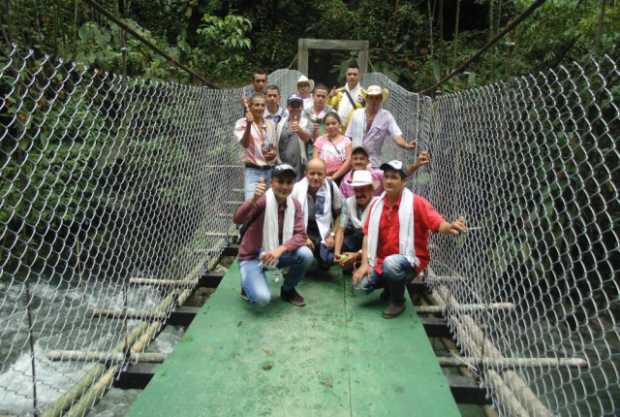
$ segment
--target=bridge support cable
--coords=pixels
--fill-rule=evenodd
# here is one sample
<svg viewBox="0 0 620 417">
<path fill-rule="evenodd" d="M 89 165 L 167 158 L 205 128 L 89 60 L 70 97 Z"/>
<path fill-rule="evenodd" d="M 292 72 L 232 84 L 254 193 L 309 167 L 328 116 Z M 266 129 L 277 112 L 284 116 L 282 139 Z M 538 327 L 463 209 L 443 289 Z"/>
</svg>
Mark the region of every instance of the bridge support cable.
<svg viewBox="0 0 620 417">
<path fill-rule="evenodd" d="M 480 49 L 446 76 L 445 76 L 433 85 L 419 92 L 419 94 L 433 94 L 437 88 L 455 76 L 463 72 L 464 71 L 485 52 L 496 44 L 502 38 L 513 30 L 526 19 L 533 14 L 534 11 L 544 4 L 546 0 L 535 0 L 523 13 L 513 19 L 500 31 L 493 37 Z"/>
<path fill-rule="evenodd" d="M 137 31 L 128 25 L 121 19 L 116 16 L 94 0 L 83 0 L 90 5 L 100 13 L 106 17 L 125 31 L 133 36 L 142 43 L 149 48 L 166 59 L 170 63 L 186 72 L 196 79 L 200 81 L 205 85 L 211 88 L 218 89 L 218 86 L 193 70 L 177 61 L 177 60 L 147 39 Z"/>
</svg>

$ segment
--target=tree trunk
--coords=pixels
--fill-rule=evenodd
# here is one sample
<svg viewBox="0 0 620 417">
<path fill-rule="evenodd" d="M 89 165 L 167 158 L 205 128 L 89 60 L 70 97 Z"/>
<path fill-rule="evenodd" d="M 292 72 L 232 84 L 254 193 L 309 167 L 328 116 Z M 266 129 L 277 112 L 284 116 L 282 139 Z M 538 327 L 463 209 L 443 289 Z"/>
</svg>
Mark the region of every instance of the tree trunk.
<svg viewBox="0 0 620 417">
<path fill-rule="evenodd" d="M 460 13 L 461 0 L 456 0 L 456 10 L 455 23 L 453 41 L 453 57 L 452 62 L 453 60 L 452 66 L 454 67 L 457 65 L 456 58 L 458 46 L 459 29 Z"/>
<path fill-rule="evenodd" d="M 494 9 L 495 1 L 493 0 L 489 0 L 489 11 L 488 20 L 489 28 L 488 37 L 489 41 L 493 38 L 495 34 L 494 23 Z"/>
<path fill-rule="evenodd" d="M 602 45 L 601 44 L 601 39 L 604 27 L 605 11 L 606 0 L 600 0 L 600 9 L 598 18 L 597 29 L 595 39 L 595 51 L 600 53 Z"/>
<path fill-rule="evenodd" d="M 440 39 L 443 40 L 444 38 L 444 0 L 439 0 L 439 9 L 438 13 L 439 21 L 439 25 Z"/>
<path fill-rule="evenodd" d="M 196 47 L 198 41 L 196 35 L 198 29 L 200 25 L 202 18 L 202 13 L 199 6 L 197 5 L 192 8 L 192 12 L 188 23 L 187 32 L 187 42 L 189 46 L 193 48 Z"/>
<path fill-rule="evenodd" d="M 433 57 L 434 48 L 433 45 L 433 28 L 434 8 L 434 4 L 432 8 L 431 5 L 431 0 L 428 0 L 427 5 L 428 3 L 429 24 L 429 38 L 430 56 Z"/>
</svg>

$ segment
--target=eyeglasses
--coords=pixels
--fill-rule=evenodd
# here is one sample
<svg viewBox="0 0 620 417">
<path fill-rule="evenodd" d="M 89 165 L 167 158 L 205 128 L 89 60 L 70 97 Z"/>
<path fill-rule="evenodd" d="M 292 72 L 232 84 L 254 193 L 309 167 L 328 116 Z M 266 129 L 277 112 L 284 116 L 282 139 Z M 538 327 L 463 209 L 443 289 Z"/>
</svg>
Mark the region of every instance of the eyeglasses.
<svg viewBox="0 0 620 417">
<path fill-rule="evenodd" d="M 292 102 L 294 103 L 289 103 L 288 105 L 293 108 L 299 108 L 303 105 L 301 103 L 297 102 Z"/>
</svg>

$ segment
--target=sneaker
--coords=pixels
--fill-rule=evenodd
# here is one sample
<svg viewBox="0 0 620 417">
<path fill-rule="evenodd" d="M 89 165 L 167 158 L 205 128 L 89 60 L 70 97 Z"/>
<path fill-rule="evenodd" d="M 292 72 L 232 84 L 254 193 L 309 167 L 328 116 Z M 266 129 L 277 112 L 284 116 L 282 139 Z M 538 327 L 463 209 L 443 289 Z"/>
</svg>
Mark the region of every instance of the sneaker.
<svg viewBox="0 0 620 417">
<path fill-rule="evenodd" d="M 303 297 L 294 288 L 286 292 L 284 289 L 281 289 L 281 298 L 282 300 L 290 303 L 296 306 L 301 307 L 305 306 L 305 301 Z"/>
<path fill-rule="evenodd" d="M 242 287 L 241 289 L 240 296 L 242 300 L 247 301 L 245 302 L 250 302 L 250 300 L 245 291 Z"/>
<path fill-rule="evenodd" d="M 405 311 L 406 305 L 405 307 L 405 303 L 401 303 L 395 304 L 392 301 L 384 311 L 383 314 L 383 318 L 387 319 L 391 319 L 396 317 Z"/>
</svg>

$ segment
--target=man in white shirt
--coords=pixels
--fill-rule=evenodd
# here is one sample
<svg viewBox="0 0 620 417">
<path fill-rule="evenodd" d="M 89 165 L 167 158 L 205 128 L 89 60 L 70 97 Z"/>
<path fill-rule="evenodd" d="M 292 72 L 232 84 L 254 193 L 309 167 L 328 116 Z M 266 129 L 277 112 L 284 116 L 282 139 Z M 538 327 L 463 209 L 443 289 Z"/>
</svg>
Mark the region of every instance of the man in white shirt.
<svg viewBox="0 0 620 417">
<path fill-rule="evenodd" d="M 288 118 L 287 109 L 280 105 L 280 90 L 278 86 L 274 85 L 270 85 L 266 87 L 266 106 L 264 115 L 264 119 L 272 121 L 276 125 L 282 120 Z"/>
<path fill-rule="evenodd" d="M 416 146 L 415 140 L 408 142 L 404 138 L 402 132 L 391 113 L 382 107 L 382 103 L 386 100 L 389 94 L 387 90 L 375 85 L 370 85 L 365 93 L 366 108 L 357 109 L 353 111 L 350 122 L 346 131 L 345 135 L 351 138 L 354 147 L 363 146 L 367 151 L 369 155 L 371 164 L 373 168 L 378 168 L 381 164 L 381 152 L 383 144 L 387 138 L 391 138 L 399 146 L 407 150 L 413 150 Z"/>
</svg>

